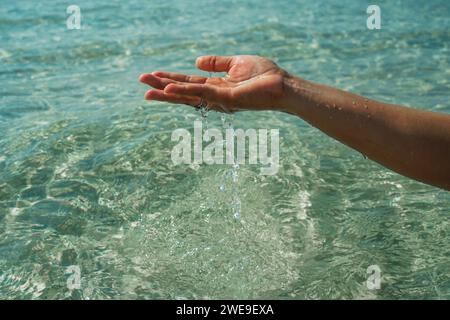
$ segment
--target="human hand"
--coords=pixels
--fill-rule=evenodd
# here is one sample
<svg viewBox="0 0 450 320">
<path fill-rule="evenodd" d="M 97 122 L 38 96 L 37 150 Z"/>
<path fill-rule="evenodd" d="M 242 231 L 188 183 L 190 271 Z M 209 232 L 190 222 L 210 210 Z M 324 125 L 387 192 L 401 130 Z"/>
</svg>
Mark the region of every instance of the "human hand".
<svg viewBox="0 0 450 320">
<path fill-rule="evenodd" d="M 145 94 L 146 100 L 155 100 L 181 104 L 185 104 L 197 107 L 201 106 L 218 111 L 230 113 L 242 110 L 275 110 L 279 108 L 280 100 L 283 95 L 284 81 L 288 77 L 288 73 L 269 60 L 259 56 L 240 55 L 236 56 L 204 56 L 197 59 L 196 64 L 199 69 L 211 72 L 227 72 L 226 77 L 206 77 L 191 75 L 186 75 L 169 72 L 159 71 L 141 75 L 139 81 L 154 87 Z"/>
</svg>

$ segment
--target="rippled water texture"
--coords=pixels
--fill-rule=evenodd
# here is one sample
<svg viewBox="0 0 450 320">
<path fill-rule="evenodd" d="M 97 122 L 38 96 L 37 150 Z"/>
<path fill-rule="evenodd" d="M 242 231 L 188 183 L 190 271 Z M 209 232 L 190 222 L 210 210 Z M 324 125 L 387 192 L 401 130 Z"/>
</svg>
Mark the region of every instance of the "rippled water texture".
<svg viewBox="0 0 450 320">
<path fill-rule="evenodd" d="M 82 8 L 81 30 L 66 29 L 66 1 L 4 1 L 0 7 L 0 298 L 87 298 L 355 298 L 450 298 L 449 193 L 407 179 L 382 168 L 291 116 L 269 112 L 236 114 L 233 127 L 280 129 L 280 170 L 276 176 L 260 176 L 257 166 L 241 165 L 236 184 L 229 177 L 230 166 L 175 166 L 170 159 L 172 131 L 177 128 L 191 129 L 200 115 L 190 108 L 143 101 L 145 87 L 137 82 L 138 74 L 158 69 L 192 73 L 195 57 L 204 54 L 260 54 L 275 60 L 283 67 L 310 80 L 322 82 L 374 98 L 449 113 L 450 42 L 449 1 L 381 1 L 382 31 L 368 31 L 366 25 L 368 1 L 255 1 L 73 1 Z M 378 264 L 382 273 L 381 290 L 369 290 L 366 286 L 368 266 Z M 67 267 L 79 266 L 81 274 L 81 288 L 69 290 Z M 234 188 L 241 203 L 240 220 L 233 217 Z M 221 127 L 220 116 L 210 112 L 207 125 Z"/>
</svg>

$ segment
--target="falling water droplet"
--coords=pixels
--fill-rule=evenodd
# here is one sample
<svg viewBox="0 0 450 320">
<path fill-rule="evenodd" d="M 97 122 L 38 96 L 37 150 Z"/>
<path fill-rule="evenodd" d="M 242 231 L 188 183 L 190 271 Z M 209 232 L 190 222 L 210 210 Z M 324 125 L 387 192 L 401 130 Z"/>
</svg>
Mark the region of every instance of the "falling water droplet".
<svg viewBox="0 0 450 320">
<path fill-rule="evenodd" d="M 199 108 L 200 113 L 203 119 L 205 119 L 206 124 L 207 122 L 207 118 L 206 120 L 209 110 L 206 106 L 203 106 Z"/>
<path fill-rule="evenodd" d="M 241 202 L 238 196 L 233 199 L 232 207 L 233 211 L 233 216 L 234 218 L 239 220 L 241 216 Z"/>
<path fill-rule="evenodd" d="M 239 164 L 235 163 L 233 166 L 232 173 L 233 183 L 237 183 L 238 181 L 238 176 Z M 235 161 L 237 161 L 236 159 Z"/>
<path fill-rule="evenodd" d="M 225 129 L 226 119 L 226 117 L 223 113 L 221 116 L 221 120 L 223 129 Z"/>
<path fill-rule="evenodd" d="M 224 178 L 219 188 L 221 191 L 225 191 L 225 184 L 227 179 L 231 178 L 231 185 L 230 189 L 231 195 L 231 207 L 232 213 L 234 218 L 238 220 L 241 218 L 241 203 L 238 186 L 239 180 L 239 166 L 236 156 L 234 158 L 234 162 L 231 168 L 225 173 Z M 233 129 L 233 114 L 222 114 L 221 118 L 223 130 L 229 129 Z"/>
</svg>

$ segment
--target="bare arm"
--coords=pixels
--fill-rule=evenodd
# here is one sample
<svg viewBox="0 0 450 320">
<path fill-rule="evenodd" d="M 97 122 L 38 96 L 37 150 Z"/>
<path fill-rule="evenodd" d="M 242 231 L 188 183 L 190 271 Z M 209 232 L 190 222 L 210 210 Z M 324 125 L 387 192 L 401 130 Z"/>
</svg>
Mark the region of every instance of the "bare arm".
<svg viewBox="0 0 450 320">
<path fill-rule="evenodd" d="M 401 174 L 426 183 L 450 190 L 450 115 L 426 111 L 378 102 L 353 94 L 333 88 L 292 77 L 286 81 L 287 93 L 282 103 L 284 111 L 297 115 L 330 136 L 359 151 L 380 164 Z"/>
<path fill-rule="evenodd" d="M 244 110 L 277 110 L 296 115 L 335 139 L 361 152 L 371 159 L 401 174 L 429 184 L 450 190 L 450 115 L 431 112 L 378 102 L 347 92 L 292 76 L 267 59 L 255 56 L 235 56 L 229 57 L 208 56 L 197 59 L 197 66 L 203 70 L 217 72 L 227 72 L 227 78 L 209 78 L 197 76 L 189 76 L 165 72 L 157 72 L 142 75 L 140 80 L 154 87 L 146 93 L 146 99 L 188 104 L 196 107 L 202 100 L 212 109 L 228 112 Z"/>
</svg>

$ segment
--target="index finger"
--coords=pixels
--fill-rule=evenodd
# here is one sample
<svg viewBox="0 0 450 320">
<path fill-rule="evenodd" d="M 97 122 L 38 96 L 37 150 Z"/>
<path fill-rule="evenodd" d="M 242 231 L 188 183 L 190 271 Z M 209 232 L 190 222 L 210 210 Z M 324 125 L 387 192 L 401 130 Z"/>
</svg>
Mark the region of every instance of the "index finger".
<svg viewBox="0 0 450 320">
<path fill-rule="evenodd" d="M 181 82 L 198 83 L 202 83 L 206 82 L 207 78 L 205 77 L 194 75 L 188 75 L 171 72 L 159 71 L 155 71 L 151 73 L 153 74 L 152 75 L 162 78 L 170 79 Z"/>
</svg>

